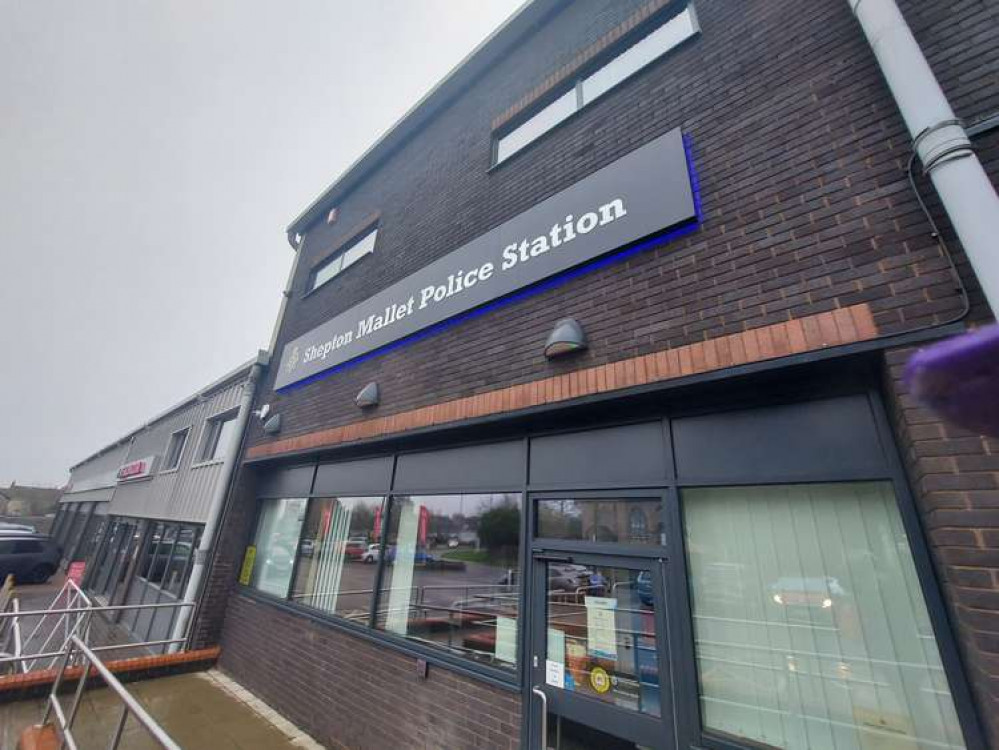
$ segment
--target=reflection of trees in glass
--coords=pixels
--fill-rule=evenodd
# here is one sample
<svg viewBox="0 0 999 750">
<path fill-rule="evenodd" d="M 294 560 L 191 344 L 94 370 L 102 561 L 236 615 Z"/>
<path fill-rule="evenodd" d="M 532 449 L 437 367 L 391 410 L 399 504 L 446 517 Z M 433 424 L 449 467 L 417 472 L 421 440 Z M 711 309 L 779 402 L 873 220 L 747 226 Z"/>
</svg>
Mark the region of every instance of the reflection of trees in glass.
<svg viewBox="0 0 999 750">
<path fill-rule="evenodd" d="M 583 524 L 581 508 L 574 500 L 554 500 L 538 503 L 538 519 L 541 535 L 549 538 L 570 539 L 583 539 Z"/>
<path fill-rule="evenodd" d="M 372 505 L 361 503 L 354 504 L 350 518 L 349 533 L 351 537 L 363 537 L 368 538 L 374 528 L 375 509 Z"/>
<path fill-rule="evenodd" d="M 490 559 L 495 562 L 501 562 L 505 565 L 516 565 L 519 538 L 520 518 L 520 511 L 519 504 L 506 502 L 485 512 L 478 518 L 478 533 L 481 545 L 488 551 Z"/>
</svg>

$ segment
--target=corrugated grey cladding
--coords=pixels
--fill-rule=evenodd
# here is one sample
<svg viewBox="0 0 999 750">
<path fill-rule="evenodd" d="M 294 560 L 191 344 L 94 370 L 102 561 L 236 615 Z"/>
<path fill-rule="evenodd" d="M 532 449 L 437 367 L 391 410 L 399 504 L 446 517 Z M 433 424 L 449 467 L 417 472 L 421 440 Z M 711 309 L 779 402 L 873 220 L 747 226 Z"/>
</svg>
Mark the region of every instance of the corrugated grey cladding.
<svg viewBox="0 0 999 750">
<path fill-rule="evenodd" d="M 186 427 L 191 428 L 177 471 L 157 472 L 152 478 L 123 483 L 118 486 L 111 503 L 110 514 L 202 523 L 207 520 L 208 507 L 221 473 L 222 461 L 198 464 L 197 458 L 207 418 L 238 407 L 244 381 L 240 380 L 217 391 L 203 401 L 193 403 L 161 420 L 136 436 L 128 460 L 156 455 L 160 464 L 172 433 Z"/>
</svg>

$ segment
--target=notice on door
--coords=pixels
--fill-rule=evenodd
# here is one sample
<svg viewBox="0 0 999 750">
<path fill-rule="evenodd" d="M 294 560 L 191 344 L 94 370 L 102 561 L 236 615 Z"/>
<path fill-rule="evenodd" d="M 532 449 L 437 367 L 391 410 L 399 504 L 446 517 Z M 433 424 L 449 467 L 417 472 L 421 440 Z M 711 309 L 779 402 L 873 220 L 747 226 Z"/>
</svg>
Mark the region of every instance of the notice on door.
<svg viewBox="0 0 999 750">
<path fill-rule="evenodd" d="M 616 617 L 617 599 L 608 597 L 596 597 L 586 596 L 584 600 L 587 614 L 587 648 L 589 656 L 617 661 L 617 646 Z"/>
<path fill-rule="evenodd" d="M 563 663 L 552 660 L 546 660 L 546 684 L 560 689 L 564 688 L 565 680 L 565 668 Z"/>
</svg>

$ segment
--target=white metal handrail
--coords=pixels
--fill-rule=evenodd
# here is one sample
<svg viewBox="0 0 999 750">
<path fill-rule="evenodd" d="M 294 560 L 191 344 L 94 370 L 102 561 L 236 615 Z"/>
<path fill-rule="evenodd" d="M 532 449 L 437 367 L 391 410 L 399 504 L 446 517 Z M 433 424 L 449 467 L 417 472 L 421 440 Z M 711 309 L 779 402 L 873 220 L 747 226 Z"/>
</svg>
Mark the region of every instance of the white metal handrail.
<svg viewBox="0 0 999 750">
<path fill-rule="evenodd" d="M 85 643 L 89 636 L 90 620 L 93 614 L 118 611 L 173 609 L 196 606 L 193 602 L 169 602 L 140 604 L 104 605 L 96 606 L 80 591 L 87 606 L 77 606 L 55 607 L 45 610 L 10 612 L 0 612 L 0 626 L 7 619 L 12 619 L 39 616 L 44 620 L 48 617 L 58 615 L 53 628 L 37 651 L 27 654 L 20 652 L 9 655 L 0 655 L 0 669 L 9 664 L 22 663 L 22 671 L 30 671 L 38 661 L 49 659 L 48 668 L 54 667 L 59 658 L 65 655 L 72 637 L 79 636 Z M 187 637 L 120 643 L 91 648 L 94 652 L 179 644 L 187 641 Z M 24 644 L 30 647 L 31 641 L 41 625 L 41 620 L 28 638 L 24 639 Z M 57 644 L 53 644 L 53 636 L 62 630 L 64 637 Z M 68 619 L 75 615 L 75 619 Z"/>
<path fill-rule="evenodd" d="M 89 612 L 94 607 L 90 599 L 74 581 L 67 579 L 47 610 L 20 613 L 22 617 L 40 616 L 24 642 L 30 646 L 45 624 L 53 617 L 58 615 L 38 649 L 38 653 L 45 653 L 53 643 L 61 629 L 62 635 L 56 655 L 61 654 L 71 635 L 83 634 L 85 638 L 89 627 Z M 28 672 L 35 667 L 36 659 L 22 661 L 22 671 Z M 58 605 L 65 600 L 65 607 L 61 610 Z M 55 656 L 48 666 L 54 666 Z"/>
<path fill-rule="evenodd" d="M 57 728 L 62 738 L 62 747 L 79 750 L 73 733 L 73 727 L 92 667 L 102 679 L 106 686 L 114 692 L 123 704 L 113 735 L 108 745 L 108 750 L 114 750 L 119 746 L 128 717 L 132 715 L 160 747 L 169 750 L 181 750 L 181 746 L 177 744 L 101 661 L 97 654 L 84 643 L 76 634 L 69 639 L 61 667 L 52 688 L 42 720 L 42 725 L 47 723 L 51 714 L 55 714 Z M 82 669 L 75 692 L 74 699 L 67 717 L 57 695 L 67 669 L 73 658 L 75 650 L 82 655 Z"/>
</svg>

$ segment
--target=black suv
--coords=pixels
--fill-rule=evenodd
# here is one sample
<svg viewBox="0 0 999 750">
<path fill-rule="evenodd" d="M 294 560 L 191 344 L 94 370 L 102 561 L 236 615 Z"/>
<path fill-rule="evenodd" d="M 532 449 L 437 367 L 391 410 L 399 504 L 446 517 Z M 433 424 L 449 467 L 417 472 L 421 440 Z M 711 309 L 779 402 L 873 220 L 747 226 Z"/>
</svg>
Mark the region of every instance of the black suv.
<svg viewBox="0 0 999 750">
<path fill-rule="evenodd" d="M 4 581 L 8 574 L 14 574 L 16 583 L 45 583 L 56 571 L 60 561 L 61 551 L 57 543 L 50 537 L 42 534 L 20 533 L 12 533 L 0 531 L 0 584 Z"/>
</svg>

